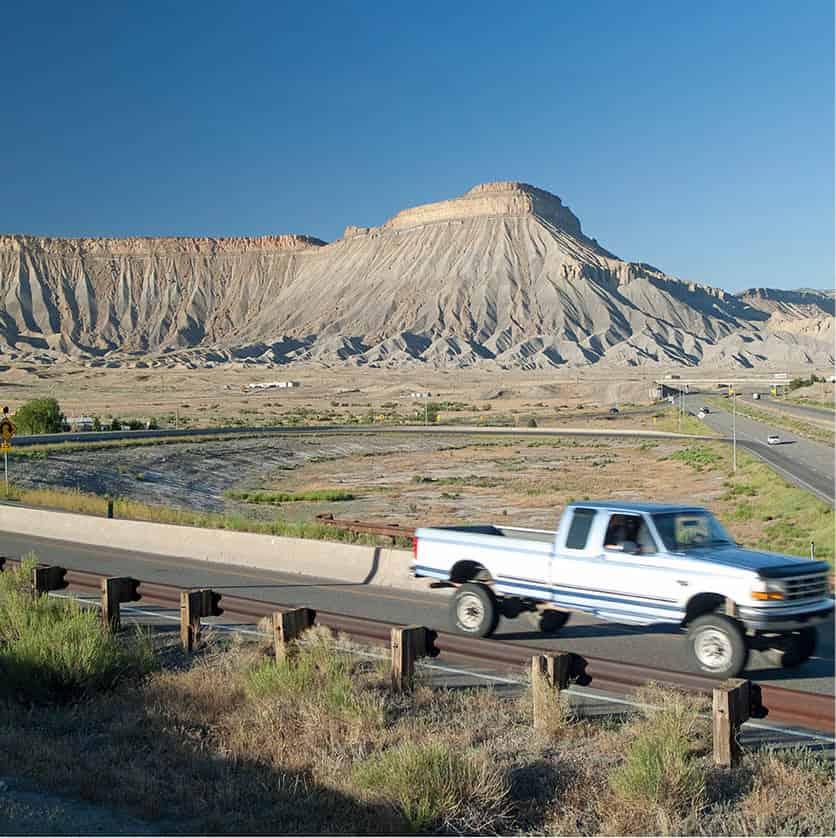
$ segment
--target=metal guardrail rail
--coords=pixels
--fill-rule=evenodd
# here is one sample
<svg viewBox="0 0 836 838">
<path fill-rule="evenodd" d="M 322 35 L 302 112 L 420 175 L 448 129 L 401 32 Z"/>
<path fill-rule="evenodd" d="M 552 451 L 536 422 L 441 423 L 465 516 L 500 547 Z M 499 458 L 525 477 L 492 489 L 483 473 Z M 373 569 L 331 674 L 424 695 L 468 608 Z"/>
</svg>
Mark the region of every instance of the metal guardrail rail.
<svg viewBox="0 0 836 838">
<path fill-rule="evenodd" d="M 627 694 L 651 681 L 710 696 L 719 681 L 705 676 L 573 654 L 572 672 L 599 691 Z M 828 733 L 835 733 L 836 702 L 833 695 L 804 692 L 760 683 L 762 703 L 769 710 L 769 720 Z M 444 656 L 506 667 L 513 672 L 530 671 L 532 652 L 554 653 L 554 649 L 479 638 L 471 638 L 439 631 L 434 644 Z M 389 645 L 394 623 L 317 610 L 316 622 L 357 641 L 385 646 Z M 276 612 L 304 607 L 299 603 L 279 603 L 223 594 L 222 605 L 226 616 L 258 622 Z M 140 589 L 143 603 L 168 605 L 179 609 L 181 592 L 189 589 L 161 583 L 141 582 Z M 80 592 L 101 591 L 103 574 L 67 568 L 65 579 L 70 588 Z M 18 564 L 18 560 L 6 559 L 6 565 Z"/>
<path fill-rule="evenodd" d="M 337 519 L 330 513 L 321 513 L 316 516 L 317 522 L 354 533 L 369 534 L 390 537 L 394 539 L 399 537 L 410 538 L 414 537 L 415 528 L 403 527 L 398 524 L 380 524 L 372 522 L 344 519 Z"/>
</svg>

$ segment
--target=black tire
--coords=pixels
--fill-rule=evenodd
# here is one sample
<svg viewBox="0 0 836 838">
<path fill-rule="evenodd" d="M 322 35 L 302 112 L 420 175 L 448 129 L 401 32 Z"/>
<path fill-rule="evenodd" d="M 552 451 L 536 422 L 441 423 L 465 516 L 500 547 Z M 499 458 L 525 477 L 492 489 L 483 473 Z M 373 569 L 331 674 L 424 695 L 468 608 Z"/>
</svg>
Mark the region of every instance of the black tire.
<svg viewBox="0 0 836 838">
<path fill-rule="evenodd" d="M 544 609 L 539 616 L 538 625 L 541 632 L 548 634 L 553 634 L 558 632 L 567 622 L 570 616 L 569 612 L 553 609 Z"/>
<path fill-rule="evenodd" d="M 467 583 L 458 587 L 451 600 L 451 615 L 453 624 L 458 632 L 470 636 L 486 637 L 491 635 L 496 628 L 499 620 L 499 610 L 496 597 L 491 589 L 485 585 L 477 583 Z"/>
<path fill-rule="evenodd" d="M 816 652 L 817 634 L 815 627 L 807 627 L 798 631 L 790 632 L 780 636 L 774 646 L 770 646 L 767 652 L 768 659 L 776 666 L 783 668 L 795 668 L 807 661 Z"/>
<path fill-rule="evenodd" d="M 744 630 L 739 622 L 727 616 L 719 614 L 708 614 L 697 618 L 688 624 L 688 648 L 690 657 L 694 665 L 702 672 L 710 676 L 722 679 L 737 677 L 745 668 L 748 660 L 749 646 Z"/>
<path fill-rule="evenodd" d="M 525 609 L 525 605 L 521 599 L 513 597 L 502 597 L 499 601 L 498 606 L 501 617 L 511 620 L 515 619 L 521 615 Z"/>
</svg>

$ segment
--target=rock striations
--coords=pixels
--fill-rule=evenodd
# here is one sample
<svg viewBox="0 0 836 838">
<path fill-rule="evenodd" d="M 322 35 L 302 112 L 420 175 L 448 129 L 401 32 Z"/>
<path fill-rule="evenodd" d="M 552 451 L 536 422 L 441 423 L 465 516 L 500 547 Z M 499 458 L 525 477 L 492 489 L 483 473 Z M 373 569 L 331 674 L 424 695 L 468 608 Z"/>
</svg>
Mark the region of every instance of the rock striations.
<svg viewBox="0 0 836 838">
<path fill-rule="evenodd" d="M 646 264 L 621 261 L 584 234 L 578 219 L 555 195 L 521 182 L 479 185 L 459 198 L 404 210 L 379 227 L 348 227 L 342 239 L 328 244 L 312 237 L 288 235 L 251 238 L 56 239 L 19 235 L 0 236 L 0 346 L 4 354 L 49 362 L 69 356 L 119 363 L 145 355 L 167 362 L 207 363 L 246 358 L 253 362 L 289 363 L 297 360 L 391 366 L 422 362 L 430 365 L 541 368 L 568 364 L 761 366 L 833 363 L 832 327 L 792 328 L 793 319 L 832 314 L 832 298 L 795 300 L 791 293 L 757 290 L 737 297 L 713 287 L 680 281 Z M 777 295 L 790 293 L 786 305 L 774 305 Z"/>
</svg>

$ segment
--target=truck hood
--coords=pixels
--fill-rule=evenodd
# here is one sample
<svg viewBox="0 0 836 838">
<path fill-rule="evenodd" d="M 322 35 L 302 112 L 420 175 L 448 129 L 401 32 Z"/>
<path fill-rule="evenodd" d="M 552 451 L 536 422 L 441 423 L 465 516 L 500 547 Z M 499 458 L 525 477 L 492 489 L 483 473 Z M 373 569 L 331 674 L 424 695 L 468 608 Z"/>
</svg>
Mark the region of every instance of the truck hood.
<svg viewBox="0 0 836 838">
<path fill-rule="evenodd" d="M 746 549 L 734 546 L 714 546 L 707 548 L 699 548 L 686 552 L 687 557 L 704 562 L 754 572 L 765 578 L 770 578 L 828 571 L 829 565 L 823 562 L 813 561 L 799 557 Z"/>
</svg>

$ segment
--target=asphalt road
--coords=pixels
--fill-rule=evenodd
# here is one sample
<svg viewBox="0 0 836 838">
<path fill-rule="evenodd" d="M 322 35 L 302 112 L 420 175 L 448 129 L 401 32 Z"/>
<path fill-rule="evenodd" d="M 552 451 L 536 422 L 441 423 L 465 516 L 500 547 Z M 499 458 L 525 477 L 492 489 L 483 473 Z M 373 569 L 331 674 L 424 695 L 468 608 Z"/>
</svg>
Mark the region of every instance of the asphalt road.
<svg viewBox="0 0 836 838">
<path fill-rule="evenodd" d="M 736 419 L 738 445 L 754 454 L 795 484 L 807 489 L 832 506 L 834 505 L 834 482 L 836 475 L 834 468 L 834 447 L 801 438 L 779 428 L 747 418 L 738 413 Z M 713 408 L 704 420 L 706 426 L 728 437 L 732 435 L 732 418 L 731 413 Z M 704 396 L 698 394 L 685 397 L 686 410 L 696 413 L 704 402 Z M 777 445 L 767 445 L 767 436 L 776 432 L 784 442 Z"/>
<path fill-rule="evenodd" d="M 448 597 L 438 593 L 421 593 L 280 573 L 129 552 L 0 532 L 0 553 L 16 557 L 33 550 L 41 561 L 105 575 L 129 575 L 142 580 L 185 587 L 209 587 L 227 594 L 249 597 L 285 606 L 310 607 L 319 610 L 381 620 L 401 625 L 418 624 L 449 632 Z M 679 671 L 688 671 L 684 634 L 674 626 L 637 627 L 599 621 L 586 615 L 575 614 L 555 638 L 542 635 L 526 615 L 514 620 L 502 620 L 495 637 L 504 641 L 572 651 L 591 656 Z M 810 692 L 832 693 L 834 689 L 834 627 L 832 622 L 819 629 L 820 643 L 817 656 L 795 670 L 777 670 L 759 653 L 751 654 L 748 678 Z"/>
<path fill-rule="evenodd" d="M 797 405 L 781 400 L 773 399 L 761 396 L 757 403 L 753 401 L 750 403 L 755 407 L 762 403 L 766 406 L 776 409 L 798 418 L 812 420 L 818 423 L 827 422 L 832 428 L 836 421 L 836 412 L 823 408 L 818 408 L 809 406 Z"/>
</svg>

